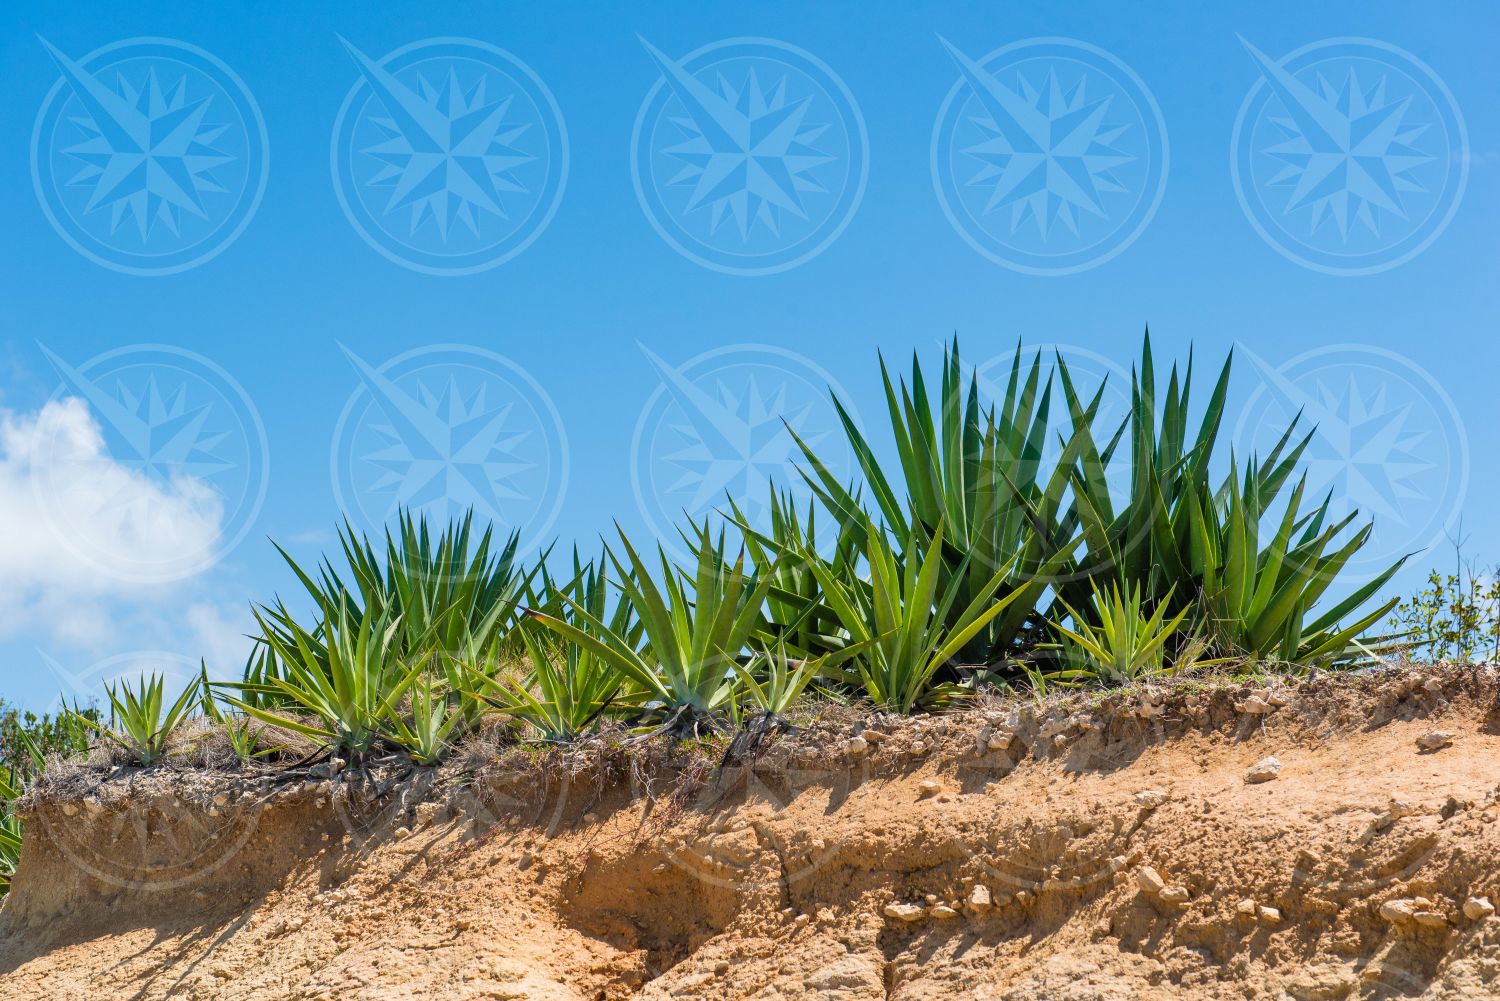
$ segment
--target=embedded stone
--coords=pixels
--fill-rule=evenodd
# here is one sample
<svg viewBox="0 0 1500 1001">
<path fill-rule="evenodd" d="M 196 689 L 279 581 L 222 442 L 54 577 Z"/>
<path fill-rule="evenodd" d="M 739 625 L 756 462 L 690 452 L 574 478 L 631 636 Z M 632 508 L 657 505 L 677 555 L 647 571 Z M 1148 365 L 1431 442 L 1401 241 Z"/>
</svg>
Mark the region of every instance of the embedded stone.
<svg viewBox="0 0 1500 1001">
<path fill-rule="evenodd" d="M 1255 784 L 1267 782 L 1276 778 L 1282 767 L 1278 759 L 1272 755 L 1254 764 L 1246 774 L 1245 779 L 1248 783 Z"/>
<path fill-rule="evenodd" d="M 926 908 L 920 905 L 904 902 L 890 902 L 883 909 L 883 913 L 888 917 L 908 923 L 919 921 L 926 915 Z"/>
<path fill-rule="evenodd" d="M 1142 866 L 1136 870 L 1135 876 L 1136 882 L 1140 889 L 1149 894 L 1158 894 L 1165 888 L 1166 884 L 1157 870 L 1150 866 Z"/>
</svg>

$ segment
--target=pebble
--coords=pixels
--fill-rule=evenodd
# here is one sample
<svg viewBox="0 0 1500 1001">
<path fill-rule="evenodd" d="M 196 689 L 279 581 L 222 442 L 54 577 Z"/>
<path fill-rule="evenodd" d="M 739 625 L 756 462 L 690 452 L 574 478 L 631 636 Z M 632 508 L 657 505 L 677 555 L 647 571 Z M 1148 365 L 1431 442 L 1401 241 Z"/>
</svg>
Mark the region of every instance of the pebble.
<svg viewBox="0 0 1500 1001">
<path fill-rule="evenodd" d="M 861 757 L 867 753 L 869 748 L 869 742 L 862 736 L 856 736 L 846 741 L 844 745 L 844 752 L 850 757 L 856 758 Z"/>
<path fill-rule="evenodd" d="M 1141 866 L 1135 873 L 1136 882 L 1140 889 L 1149 894 L 1159 894 L 1165 887 L 1165 882 L 1157 870 L 1150 866 Z"/>
<path fill-rule="evenodd" d="M 919 905 L 903 902 L 890 902 L 883 909 L 883 913 L 888 917 L 905 922 L 915 922 L 923 918 L 927 909 Z"/>
<path fill-rule="evenodd" d="M 1262 906 L 1257 909 L 1257 915 L 1260 921 L 1267 924 L 1275 925 L 1280 923 L 1282 919 L 1282 915 L 1279 909 L 1271 906 Z"/>
<path fill-rule="evenodd" d="M 1495 915 L 1496 908 L 1487 897 L 1470 897 L 1463 906 L 1463 913 L 1470 921 L 1480 921 Z"/>
<path fill-rule="evenodd" d="M 919 789 L 922 796 L 928 797 L 938 794 L 942 789 L 942 785 L 939 781 L 932 779 L 925 779 L 919 785 Z"/>
<path fill-rule="evenodd" d="M 1236 704 L 1236 709 L 1240 712 L 1252 715 L 1264 715 L 1273 711 L 1273 707 L 1263 699 L 1255 694 L 1247 697 L 1242 701 Z"/>
<path fill-rule="evenodd" d="M 1278 759 L 1272 755 L 1254 764 L 1247 773 L 1245 779 L 1249 783 L 1255 784 L 1270 781 L 1276 778 L 1282 766 Z"/>
<path fill-rule="evenodd" d="M 1158 789 L 1146 789 L 1135 794 L 1134 801 L 1144 809 L 1153 810 L 1165 804 L 1170 798 L 1168 792 Z"/>
<path fill-rule="evenodd" d="M 1448 731 L 1433 731 L 1417 738 L 1416 742 L 1419 749 L 1426 751 L 1436 751 L 1447 747 L 1452 744 L 1455 734 Z"/>
<path fill-rule="evenodd" d="M 936 919 L 951 919 L 959 916 L 959 912 L 950 906 L 942 904 L 938 904 L 931 907 L 929 912 L 930 916 Z"/>
<path fill-rule="evenodd" d="M 1190 898 L 1190 891 L 1185 887 L 1173 885 L 1164 887 L 1158 895 L 1159 899 L 1168 904 L 1181 905 L 1186 904 Z"/>
<path fill-rule="evenodd" d="M 1253 899 L 1246 898 L 1239 901 L 1236 906 L 1236 910 L 1240 915 L 1254 916 L 1259 912 Z"/>
<path fill-rule="evenodd" d="M 985 885 L 976 885 L 971 891 L 967 900 L 967 907 L 972 913 L 981 914 L 988 912 L 993 907 L 993 900 L 990 890 Z"/>
<path fill-rule="evenodd" d="M 860 736 L 869 744 L 876 744 L 886 740 L 888 735 L 878 730 L 867 728 L 861 732 Z"/>
<path fill-rule="evenodd" d="M 77 805 L 71 802 L 66 802 L 61 806 L 62 811 L 65 816 L 72 817 L 79 813 Z"/>
</svg>

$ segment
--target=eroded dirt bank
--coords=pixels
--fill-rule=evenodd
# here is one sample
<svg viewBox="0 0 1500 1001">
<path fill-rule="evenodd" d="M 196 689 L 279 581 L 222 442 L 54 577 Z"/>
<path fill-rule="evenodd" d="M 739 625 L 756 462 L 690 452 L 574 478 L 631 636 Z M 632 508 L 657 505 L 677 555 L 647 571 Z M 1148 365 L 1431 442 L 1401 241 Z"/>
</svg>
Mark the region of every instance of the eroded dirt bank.
<svg viewBox="0 0 1500 1001">
<path fill-rule="evenodd" d="M 199 772 L 69 776 L 32 796 L 21 875 L 0 914 L 0 996 L 9 999 L 785 998 L 1107 1001 L 1215 998 L 1393 998 L 1500 998 L 1500 923 L 1482 898 L 1500 904 L 1500 685 L 1490 673 L 1431 673 L 1351 682 L 1322 679 L 1293 689 L 1183 688 L 1041 707 L 1004 703 L 910 723 L 864 723 L 844 719 L 777 742 L 753 770 L 701 775 L 672 798 L 675 770 L 657 760 L 633 767 L 625 751 L 597 752 L 608 765 L 563 781 L 556 766 L 527 770 L 509 759 L 469 776 L 398 782 L 375 804 L 348 793 L 351 783 L 308 774 L 267 779 Z M 1281 766 L 1266 782 L 1246 781 L 1250 769 L 1272 755 Z"/>
</svg>

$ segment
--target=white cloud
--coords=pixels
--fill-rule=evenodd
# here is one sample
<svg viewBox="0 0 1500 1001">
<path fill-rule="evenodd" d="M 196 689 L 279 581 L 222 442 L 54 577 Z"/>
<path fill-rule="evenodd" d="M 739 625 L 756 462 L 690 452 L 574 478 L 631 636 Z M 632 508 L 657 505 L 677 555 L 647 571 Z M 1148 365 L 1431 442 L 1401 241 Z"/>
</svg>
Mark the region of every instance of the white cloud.
<svg viewBox="0 0 1500 1001">
<path fill-rule="evenodd" d="M 35 412 L 0 411 L 0 638 L 34 632 L 71 647 L 96 648 L 117 643 L 121 618 L 152 617 L 159 608 L 180 599 L 178 582 L 203 566 L 221 535 L 222 503 L 209 485 L 189 477 L 162 483 L 108 455 L 101 429 L 83 401 L 72 397 L 49 402 Z M 187 623 L 190 634 L 211 620 Z"/>
</svg>

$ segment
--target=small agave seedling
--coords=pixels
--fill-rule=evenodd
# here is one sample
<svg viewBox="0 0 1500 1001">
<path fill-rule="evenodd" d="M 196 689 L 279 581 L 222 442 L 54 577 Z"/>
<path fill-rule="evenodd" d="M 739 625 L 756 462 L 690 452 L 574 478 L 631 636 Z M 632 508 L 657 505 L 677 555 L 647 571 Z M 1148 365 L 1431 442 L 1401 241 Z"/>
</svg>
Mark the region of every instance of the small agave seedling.
<svg viewBox="0 0 1500 1001">
<path fill-rule="evenodd" d="M 191 681 L 163 715 L 164 678 L 154 673 L 147 677 L 143 676 L 134 687 L 128 680 L 105 686 L 111 709 L 109 724 L 102 724 L 74 710 L 69 710 L 72 717 L 130 753 L 138 764 L 148 766 L 156 763 L 165 755 L 168 741 L 199 700 L 199 679 Z"/>
</svg>

